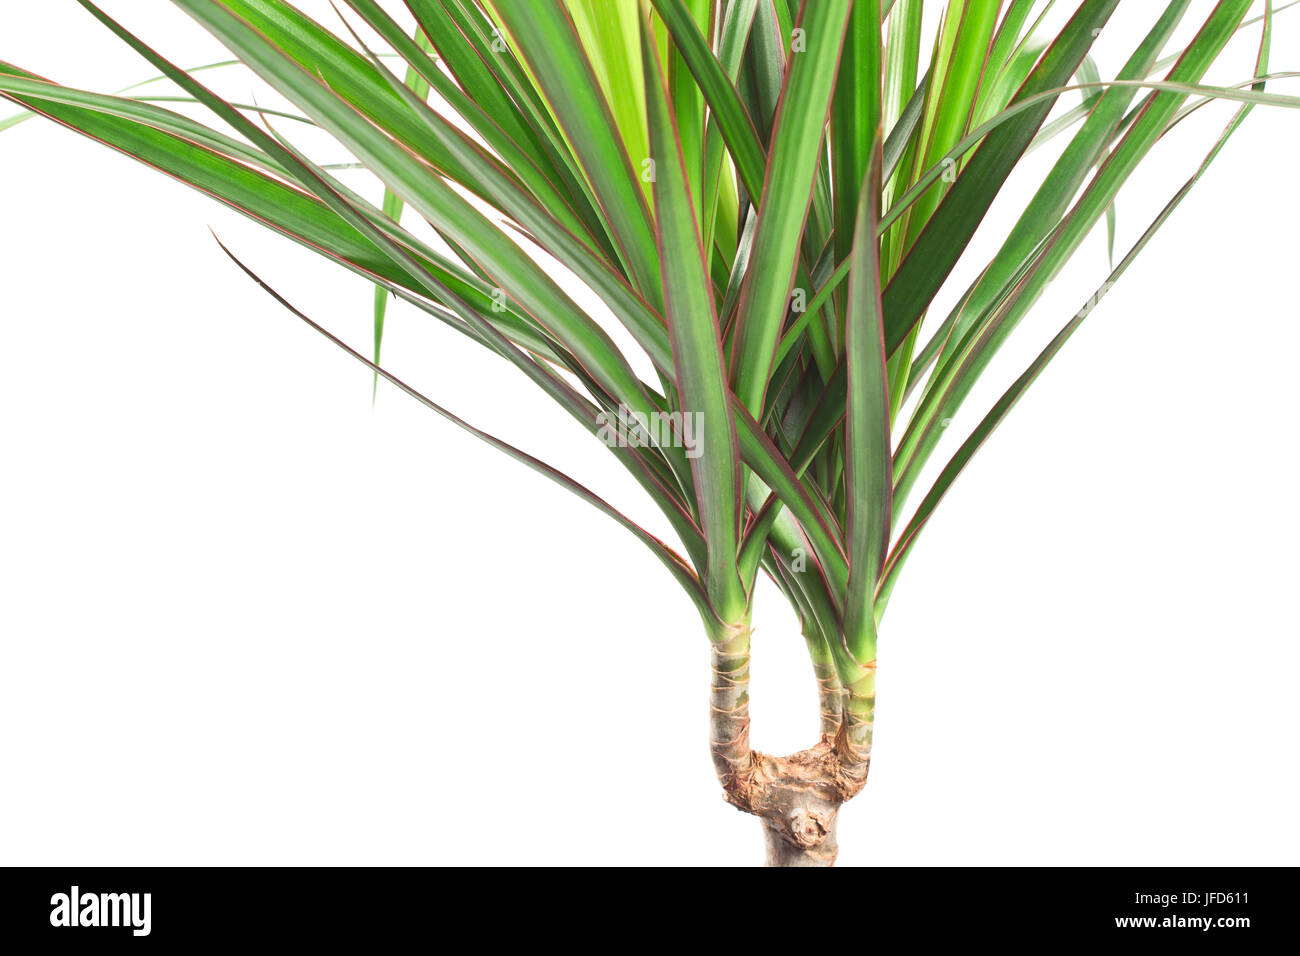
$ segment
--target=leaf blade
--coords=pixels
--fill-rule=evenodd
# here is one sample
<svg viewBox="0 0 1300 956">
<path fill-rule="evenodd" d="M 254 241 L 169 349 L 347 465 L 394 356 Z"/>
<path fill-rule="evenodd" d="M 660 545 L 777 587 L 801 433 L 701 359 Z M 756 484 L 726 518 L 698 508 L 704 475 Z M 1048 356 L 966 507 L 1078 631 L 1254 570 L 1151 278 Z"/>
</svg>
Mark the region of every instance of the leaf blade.
<svg viewBox="0 0 1300 956">
<path fill-rule="evenodd" d="M 849 574 L 845 612 L 845 638 L 850 652 L 860 664 L 874 659 L 876 638 L 874 608 L 875 588 L 888 551 L 892 505 L 892 449 L 890 435 L 891 407 L 881 299 L 878 227 L 881 178 L 883 159 L 881 138 L 879 134 L 861 192 L 852 247 L 846 325 L 847 404 L 846 413 L 846 482 L 848 506 L 846 526 L 849 555 Z"/>
<path fill-rule="evenodd" d="M 806 51 L 794 54 L 777 110 L 749 272 L 741 292 L 732 367 L 733 388 L 744 407 L 760 417 L 780 334 L 799 264 L 800 239 L 810 206 L 839 55 L 851 5 L 845 0 L 819 0 L 805 5 L 802 26 L 806 34 Z"/>
<path fill-rule="evenodd" d="M 685 431 L 686 415 L 701 425 L 693 430 L 698 447 L 692 450 L 691 466 L 708 551 L 707 588 L 711 601 L 725 622 L 742 620 L 748 603 L 737 568 L 740 485 L 739 454 L 725 375 L 720 334 L 688 171 L 678 136 L 676 119 L 650 32 L 643 29 L 642 55 L 651 153 L 657 169 L 653 192 L 666 317 L 670 333 L 680 411 Z"/>
</svg>

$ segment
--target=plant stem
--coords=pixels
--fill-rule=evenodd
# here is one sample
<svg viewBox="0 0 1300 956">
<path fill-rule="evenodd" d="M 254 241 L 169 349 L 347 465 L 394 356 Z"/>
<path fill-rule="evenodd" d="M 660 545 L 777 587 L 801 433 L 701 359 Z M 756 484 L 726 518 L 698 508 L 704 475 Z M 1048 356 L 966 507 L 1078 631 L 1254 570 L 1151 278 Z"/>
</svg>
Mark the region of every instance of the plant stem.
<svg viewBox="0 0 1300 956">
<path fill-rule="evenodd" d="M 834 665 L 833 659 L 824 637 L 815 627 L 810 626 L 804 634 L 818 687 L 820 723 L 820 734 L 833 740 L 839 730 L 844 692 Z"/>
<path fill-rule="evenodd" d="M 729 800 L 733 791 L 747 772 L 751 762 L 748 703 L 750 629 L 746 621 L 734 630 L 730 639 L 711 643 L 710 743 L 715 769 Z"/>
<path fill-rule="evenodd" d="M 863 676 L 845 687 L 844 700 L 845 724 L 837 741 L 841 756 L 847 766 L 852 768 L 854 773 L 860 771 L 864 780 L 870 760 L 874 722 L 875 682 L 876 663 L 874 659 L 863 667 Z"/>
</svg>

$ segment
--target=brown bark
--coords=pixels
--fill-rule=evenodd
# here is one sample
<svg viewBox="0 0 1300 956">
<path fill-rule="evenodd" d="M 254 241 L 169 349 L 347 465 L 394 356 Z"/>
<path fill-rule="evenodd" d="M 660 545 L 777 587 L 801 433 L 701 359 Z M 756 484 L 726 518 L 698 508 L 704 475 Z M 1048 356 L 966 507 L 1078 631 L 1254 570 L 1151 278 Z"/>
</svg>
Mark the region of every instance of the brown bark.
<svg viewBox="0 0 1300 956">
<path fill-rule="evenodd" d="M 765 844 L 765 867 L 832 867 L 839 852 L 836 837 L 837 811 L 833 811 L 829 820 L 812 821 L 793 821 L 796 825 L 803 822 L 810 836 L 820 834 L 820 842 L 806 848 L 788 839 L 782 829 L 772 821 L 761 819 Z"/>
</svg>

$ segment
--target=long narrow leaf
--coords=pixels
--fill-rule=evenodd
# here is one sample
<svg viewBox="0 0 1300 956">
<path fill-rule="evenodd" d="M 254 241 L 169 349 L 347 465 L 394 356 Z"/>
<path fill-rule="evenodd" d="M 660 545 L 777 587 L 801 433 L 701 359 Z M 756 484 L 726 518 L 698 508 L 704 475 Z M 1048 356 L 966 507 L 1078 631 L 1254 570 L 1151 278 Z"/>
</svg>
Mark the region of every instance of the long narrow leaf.
<svg viewBox="0 0 1300 956">
<path fill-rule="evenodd" d="M 848 503 L 847 532 L 850 571 L 845 608 L 845 636 L 849 650 L 860 664 L 875 659 L 874 597 L 876 584 L 888 550 L 892 504 L 892 450 L 890 436 L 890 397 L 884 338 L 877 231 L 883 147 L 879 138 L 861 191 L 852 251 L 852 267 L 849 283 L 846 336 L 846 363 L 848 375 L 846 434 L 846 460 Z"/>
<path fill-rule="evenodd" d="M 646 531 L 588 488 L 547 463 L 476 427 L 425 396 L 354 349 L 291 304 L 259 277 L 218 240 L 223 250 L 239 268 L 281 305 L 343 351 L 381 377 L 458 427 L 550 479 L 615 520 L 651 550 L 692 599 L 707 625 L 716 626 L 720 623 L 713 612 L 696 576 L 687 563 L 660 540 Z"/>
<path fill-rule="evenodd" d="M 676 133 L 676 119 L 649 30 L 643 31 L 642 56 L 652 155 L 656 165 L 654 200 L 666 315 L 671 336 L 682 427 L 697 420 L 702 427 L 694 429 L 697 446 L 690 452 L 700 517 L 708 547 L 707 589 L 714 606 L 725 621 L 741 620 L 748 602 L 736 568 L 740 491 L 739 453 L 731 413 L 717 317 L 687 168 Z"/>
<path fill-rule="evenodd" d="M 593 70 L 581 46 L 574 26 L 562 4 L 496 2 L 492 7 L 539 82 L 610 223 L 621 254 L 639 290 L 657 309 L 661 288 L 651 218 L 638 177 L 639 166 L 647 157 L 629 157 Z"/>
<path fill-rule="evenodd" d="M 1053 101 L 1049 99 L 988 135 L 913 246 L 885 290 L 886 343 L 891 353 L 902 343 L 952 269 L 1012 168 L 1023 154 L 1049 112 Z M 1117 5 L 1119 0 L 1085 0 L 1021 89 L 1021 98 L 1064 85 L 1074 72 Z"/>
<path fill-rule="evenodd" d="M 805 33 L 806 51 L 794 53 L 777 113 L 748 277 L 741 292 L 735 351 L 731 371 L 734 391 L 751 414 L 761 414 L 771 368 L 798 267 L 800 237 L 810 204 L 838 60 L 850 6 L 847 0 L 816 0 L 805 4 L 801 26 Z"/>
<path fill-rule="evenodd" d="M 1195 173 L 1171 200 L 1084 306 L 1066 324 L 1002 396 L 948 462 L 896 543 L 885 566 L 876 598 L 877 616 L 882 614 L 903 565 L 922 531 L 952 484 L 968 465 L 975 454 L 1096 306 L 1100 299 L 1119 279 L 1200 179 L 1249 111 L 1249 105 L 1239 111 Z"/>
</svg>

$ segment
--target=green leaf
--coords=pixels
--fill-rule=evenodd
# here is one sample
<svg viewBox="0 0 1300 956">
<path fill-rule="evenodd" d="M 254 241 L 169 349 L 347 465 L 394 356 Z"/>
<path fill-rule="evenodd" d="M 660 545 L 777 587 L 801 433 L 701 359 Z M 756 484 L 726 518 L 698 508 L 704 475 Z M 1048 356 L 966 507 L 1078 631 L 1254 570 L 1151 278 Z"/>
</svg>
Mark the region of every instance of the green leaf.
<svg viewBox="0 0 1300 956">
<path fill-rule="evenodd" d="M 621 256 L 641 294 L 656 308 L 660 305 L 661 289 L 653 227 L 637 171 L 648 157 L 629 157 L 624 148 L 614 119 L 574 27 L 561 5 L 497 2 L 492 4 L 497 20 L 505 26 L 515 47 L 534 73 L 608 219 Z"/>
<path fill-rule="evenodd" d="M 904 114 L 906 105 L 913 97 L 918 84 L 923 7 L 923 0 L 899 0 L 885 5 L 887 16 L 887 41 L 885 45 L 883 116 L 885 128 L 891 135 Z M 893 167 L 889 161 L 889 149 L 887 144 L 884 178 L 888 182 Z"/>
<path fill-rule="evenodd" d="M 782 8 L 780 0 L 761 0 L 757 8 L 742 66 L 742 84 L 750 92 L 746 99 L 747 107 L 762 142 L 771 142 L 773 123 L 787 70 L 791 39 L 790 24 L 782 25 L 781 18 L 788 16 L 788 11 Z"/>
<path fill-rule="evenodd" d="M 634 159 L 650 155 L 643 74 L 632 66 L 641 56 L 641 29 L 638 19 L 638 0 L 564 0 L 584 48 L 588 54 L 615 123 L 622 137 L 628 155 Z M 650 201 L 650 183 L 642 181 L 646 199 Z"/>
<path fill-rule="evenodd" d="M 642 56 L 652 155 L 656 165 L 654 200 L 666 316 L 671 337 L 679 405 L 685 433 L 693 433 L 697 446 L 690 451 L 699 511 L 708 547 L 707 589 L 712 603 L 725 622 L 742 621 L 749 603 L 737 571 L 740 482 L 739 453 L 730 407 L 730 396 L 724 369 L 721 340 L 701 234 L 667 86 L 659 70 L 660 60 L 649 31 L 643 31 Z M 687 422 L 699 422 L 699 426 L 687 429 Z"/>
<path fill-rule="evenodd" d="M 708 120 L 705 148 L 706 250 L 713 247 L 712 230 L 716 226 L 724 255 L 729 255 L 736 247 L 739 237 L 739 198 L 736 182 L 729 168 L 724 171 L 725 145 L 718 125 L 715 108 L 710 105 L 711 114 Z M 758 0 L 737 0 L 727 5 L 718 43 L 718 60 L 728 81 L 734 85 L 739 76 L 745 46 L 757 7 Z M 724 192 L 727 202 L 721 202 Z"/>
<path fill-rule="evenodd" d="M 799 547 L 805 534 L 819 565 L 823 570 L 833 595 L 842 596 L 847 586 L 848 566 L 841 535 L 829 510 L 815 499 L 757 423 L 737 401 L 733 400 L 740 451 L 744 462 L 754 470 L 754 477 L 746 494 L 752 510 L 758 511 L 767 500 L 769 492 L 775 495 L 798 523 L 798 535 L 786 525 L 784 535 L 777 537 L 777 532 L 783 529 L 783 522 L 779 518 L 773 530 L 774 539 L 788 547 Z"/>
<path fill-rule="evenodd" d="M 192 121 L 141 104 L 54 87 L 44 81 L 23 81 L 8 75 L 0 76 L 0 88 L 32 87 L 44 95 L 57 95 L 57 100 L 26 99 L 26 105 L 165 171 L 362 274 L 487 346 L 501 349 L 481 333 L 488 320 L 482 319 L 477 327 L 452 319 L 385 277 L 395 275 L 391 259 L 322 204 L 273 178 L 265 177 L 225 157 L 196 145 Z M 443 300 L 466 298 L 480 303 L 476 308 L 459 301 L 462 316 L 467 308 L 492 317 L 492 325 L 501 327 L 501 341 L 515 341 L 542 354 L 551 355 L 549 340 L 536 334 L 534 327 L 507 311 L 496 313 L 489 292 L 440 263 L 434 252 L 422 251 L 414 240 L 405 239 L 421 273 L 436 276 L 451 295 Z M 625 463 L 665 512 L 692 554 L 699 536 L 669 490 L 648 471 L 645 457 Z M 124 118 L 133 114 L 165 126 L 176 126 L 191 136 L 182 138 Z M 397 269 L 396 276 L 422 292 L 427 289 Z M 63 101 L 92 103 L 99 109 L 66 106 Z M 586 415 L 589 430 L 595 430 L 590 415 Z M 211 133 L 212 140 L 220 142 L 220 134 Z M 5 72 L 17 69 L 4 65 Z"/>
<path fill-rule="evenodd" d="M 699 217 L 699 228 L 704 232 L 704 184 L 706 116 L 705 97 L 674 43 L 668 53 L 669 67 L 667 75 L 673 112 L 688 182 Z M 702 34 L 712 36 L 714 0 L 684 0 L 694 24 Z M 652 20 L 647 11 L 643 18 L 648 24 Z"/>
<path fill-rule="evenodd" d="M 1009 173 L 1021 157 L 1055 102 L 1052 96 L 987 135 L 913 245 L 884 292 L 886 343 L 891 354 L 906 339 L 957 261 Z M 1063 86 L 1074 73 L 1119 0 L 1085 0 L 1026 81 L 1017 99 Z"/>
<path fill-rule="evenodd" d="M 754 414 L 761 414 L 769 375 L 775 363 L 775 353 L 799 263 L 800 239 L 810 202 L 834 83 L 835 71 L 851 5 L 845 0 L 822 0 L 805 6 L 801 24 L 807 49 L 793 54 L 774 127 L 764 190 L 747 278 L 740 297 L 735 351 L 732 361 L 733 388 L 743 405 Z"/>
<path fill-rule="evenodd" d="M 524 136 L 522 145 L 500 126 L 496 117 L 489 115 L 446 76 L 429 55 L 434 49 L 422 29 L 414 40 L 373 0 L 349 0 L 349 5 L 388 42 L 401 52 L 413 74 L 417 75 L 437 93 L 500 158 L 501 162 L 548 212 L 555 221 L 584 241 L 605 250 L 603 229 L 592 229 L 582 217 L 583 212 L 567 179 L 557 174 L 545 153 L 534 147 L 532 136 Z M 482 176 L 478 150 L 466 150 L 467 140 L 458 130 L 450 138 L 445 132 L 453 128 L 438 114 L 430 123 L 430 110 L 414 107 L 411 112 L 423 122 L 452 156 L 460 156 L 467 172 L 477 178 Z M 380 56 L 372 53 L 371 58 L 389 86 L 393 85 Z M 476 178 L 463 184 L 482 194 L 487 185 Z M 413 88 L 408 75 L 407 86 Z"/>
<path fill-rule="evenodd" d="M 390 86 L 396 89 L 441 145 L 476 178 L 482 193 L 495 201 L 500 209 L 518 223 L 598 294 L 622 320 L 636 339 L 648 348 L 653 348 L 652 339 L 662 334 L 663 322 L 609 265 L 566 227 L 566 222 L 554 219 L 550 211 L 563 207 L 562 201 L 554 195 L 544 194 L 541 199 L 528 195 L 496 160 L 456 130 L 444 119 L 399 84 L 375 59 L 377 67 Z"/>
<path fill-rule="evenodd" d="M 0 94 L 194 187 L 234 209 L 393 291 L 398 283 L 413 293 L 425 291 L 350 225 L 313 197 L 253 168 L 249 164 L 283 175 L 283 169 L 268 156 L 185 117 L 135 101 L 56 86 L 0 61 Z M 550 354 L 550 342 L 527 317 L 511 307 L 494 313 L 492 290 L 404 232 L 394 229 L 392 234 L 432 274 L 481 312 L 488 314 L 511 340 L 542 354 Z"/>
<path fill-rule="evenodd" d="M 832 174 L 837 185 L 834 191 L 835 260 L 844 260 L 856 243 L 855 224 L 860 217 L 859 190 L 866 175 L 878 129 L 882 124 L 883 89 L 881 79 L 883 75 L 880 0 L 857 0 L 851 13 L 832 104 L 831 123 L 831 158 Z"/>
<path fill-rule="evenodd" d="M 493 48 L 493 38 L 484 31 L 489 25 L 474 5 L 467 6 L 458 0 L 405 0 L 406 5 L 452 75 L 463 90 L 520 145 L 532 140 L 540 150 L 559 145 L 558 131 L 540 98 L 528 82 L 524 72 L 503 42 Z"/>
<path fill-rule="evenodd" d="M 917 152 L 915 176 L 938 162 L 966 131 L 972 115 L 1000 5 L 976 0 L 949 0 L 927 88 L 927 96 L 919 141 L 922 148 Z M 927 223 L 943 195 L 942 184 L 936 184 L 914 203 L 908 214 L 902 251 L 906 251 Z"/>
<path fill-rule="evenodd" d="M 943 367 L 974 322 L 989 311 L 995 298 L 1002 298 L 1029 256 L 1039 246 L 1069 206 L 1089 172 L 1103 159 L 1108 145 L 1135 92 L 1114 85 L 1101 90 L 1084 125 L 1067 146 L 992 261 L 945 325 L 939 362 Z M 1130 57 L 1119 77 L 1143 77 L 1182 19 L 1190 0 L 1171 2 Z M 900 470 L 906 480 L 900 491 L 900 500 L 906 496 L 908 464 L 919 429 L 934 413 L 932 399 L 942 382 L 940 375 L 931 377 L 919 407 L 912 420 L 899 453 Z M 935 431 L 929 442 L 937 442 L 939 435 Z"/>
<path fill-rule="evenodd" d="M 228 59 L 220 61 L 187 68 L 186 73 L 195 73 L 234 66 L 242 66 L 241 61 Z M 0 133 L 38 115 L 30 112 L 23 112 L 0 121 Z M 157 82 L 166 78 L 159 76 L 154 76 L 120 89 L 114 95 L 121 96 Z M 143 101 L 152 101 L 156 102 L 179 99 L 168 97 L 135 96 L 131 98 Z M 250 106 L 241 106 L 240 109 L 257 109 Z"/>
<path fill-rule="evenodd" d="M 919 128 L 919 122 L 927 95 L 930 76 L 927 73 L 908 100 L 897 120 L 891 127 L 884 146 L 884 155 L 883 178 L 888 183 L 892 178 L 907 150 L 915 144 L 914 134 Z"/>
<path fill-rule="evenodd" d="M 464 249 L 549 333 L 562 341 L 609 392 L 648 415 L 649 408 L 640 383 L 610 339 L 521 248 L 508 240 L 475 208 L 401 146 L 385 136 L 316 77 L 303 71 L 296 63 L 226 7 L 237 0 L 175 0 L 183 8 L 319 124 L 330 131 L 409 204 Z"/>
<path fill-rule="evenodd" d="M 606 230 L 596 211 L 593 198 L 548 110 L 534 91 L 506 45 L 482 34 L 481 27 L 488 25 L 476 9 L 466 10 L 458 0 L 405 0 L 426 37 L 430 40 L 455 84 L 436 83 L 442 72 L 428 78 L 454 109 L 468 117 L 477 112 L 501 129 L 502 134 L 523 149 L 571 201 L 584 223 L 586 233 L 607 244 Z M 488 127 L 471 121 L 472 125 L 505 159 L 509 156 L 496 145 Z M 352 3 L 355 10 L 364 5 Z"/>
<path fill-rule="evenodd" d="M 877 617 L 882 614 L 904 563 L 941 500 L 984 443 L 1109 290 L 1116 283 L 1203 175 L 1252 107 L 1248 104 L 1235 116 L 1197 170 L 1165 207 L 1099 288 L 1048 344 L 1031 364 L 1004 393 L 953 456 L 940 474 L 897 541 L 886 563 L 876 598 Z"/>
<path fill-rule="evenodd" d="M 710 49 L 684 0 L 653 0 L 655 8 L 662 17 L 675 43 L 676 48 L 691 72 L 708 102 L 713 118 L 735 161 L 740 180 L 754 201 L 761 200 L 766 162 L 765 154 L 751 121 L 722 65 Z"/>
<path fill-rule="evenodd" d="M 1112 86 L 1136 88 L 1151 86 L 1161 90 L 1150 96 L 1130 129 L 1113 149 L 1071 211 L 1044 242 L 1039 253 L 1024 274 L 1015 280 L 1014 291 L 960 336 L 960 347 L 948 348 L 948 359 L 935 370 L 936 376 L 903 439 L 896 462 L 895 502 L 902 501 L 940 437 L 940 421 L 954 417 L 957 409 L 1011 331 L 1115 199 L 1120 188 L 1175 117 L 1185 92 L 1209 90 L 1194 84 L 1229 41 L 1249 6 L 1248 0 L 1222 0 L 1166 82 L 1115 81 Z M 1284 98 L 1279 104 L 1277 95 L 1224 90 L 1214 95 L 1274 105 L 1300 106 L 1300 98 Z"/>
<path fill-rule="evenodd" d="M 612 518 L 646 545 L 668 570 L 692 599 L 707 626 L 714 627 L 720 623 L 689 564 L 657 538 L 650 534 L 598 495 L 560 470 L 504 441 L 468 423 L 368 359 L 288 302 L 221 244 L 222 248 L 235 264 L 286 309 L 343 351 L 378 375 L 444 418 L 472 435 L 550 479 Z"/>
<path fill-rule="evenodd" d="M 876 636 L 874 612 L 875 588 L 888 551 L 892 505 L 892 449 L 890 436 L 891 406 L 884 340 L 877 230 L 884 146 L 878 136 L 866 180 L 861 190 L 851 255 L 846 331 L 847 403 L 846 434 L 847 534 L 850 570 L 846 597 L 844 634 L 850 654 L 861 664 L 875 659 Z"/>
<path fill-rule="evenodd" d="M 373 296 L 373 361 L 377 366 L 381 359 L 381 351 L 389 294 L 384 288 L 376 286 Z M 400 222 L 404 204 L 401 198 L 391 190 L 385 189 L 382 207 L 383 214 L 395 223 Z M 413 95 L 422 99 L 427 97 L 430 91 L 430 86 L 416 66 L 412 65 L 408 69 L 406 84 L 411 90 Z M 417 27 L 416 42 L 427 45 L 428 41 Z M 372 399 L 377 391 L 378 374 L 372 380 Z"/>
</svg>

